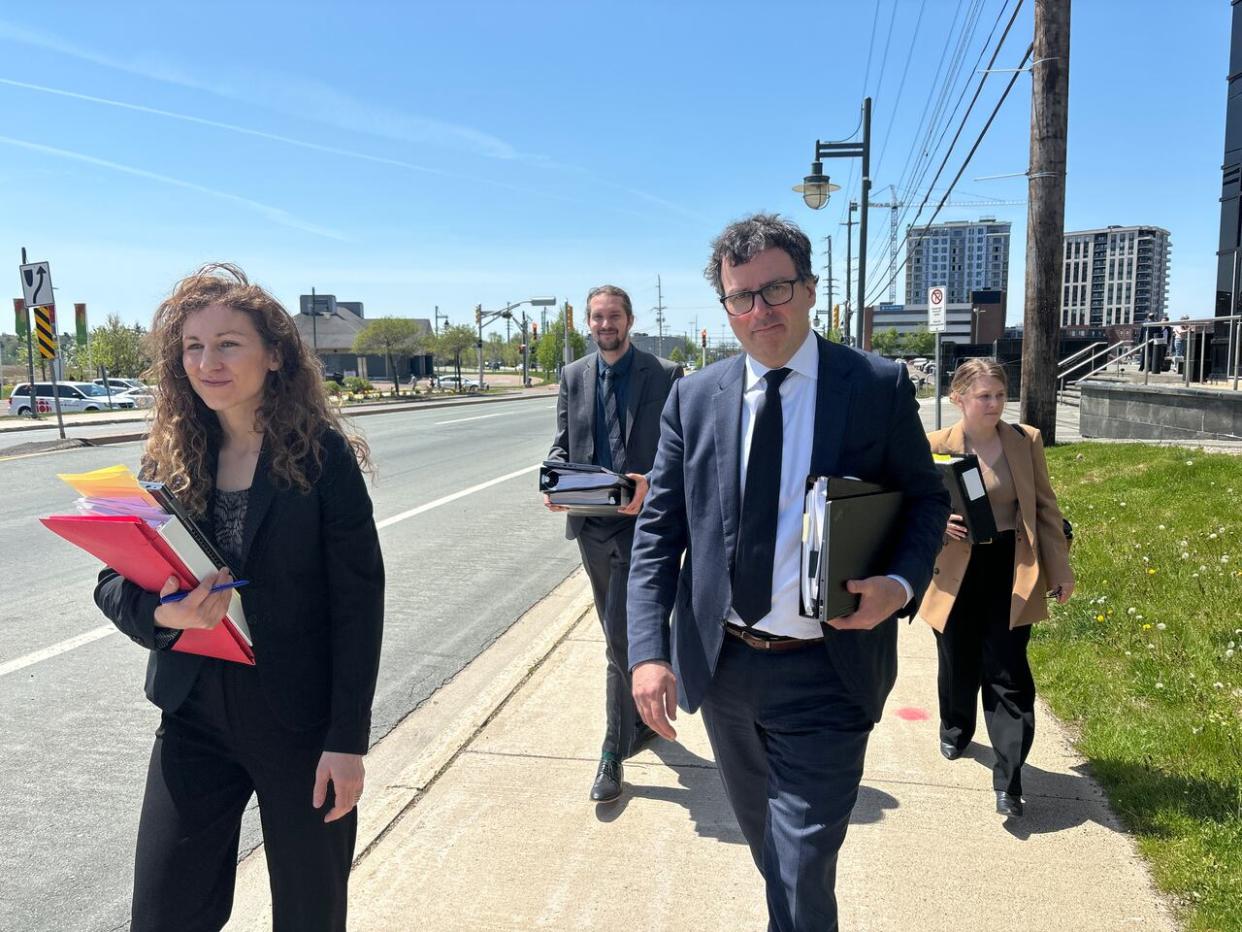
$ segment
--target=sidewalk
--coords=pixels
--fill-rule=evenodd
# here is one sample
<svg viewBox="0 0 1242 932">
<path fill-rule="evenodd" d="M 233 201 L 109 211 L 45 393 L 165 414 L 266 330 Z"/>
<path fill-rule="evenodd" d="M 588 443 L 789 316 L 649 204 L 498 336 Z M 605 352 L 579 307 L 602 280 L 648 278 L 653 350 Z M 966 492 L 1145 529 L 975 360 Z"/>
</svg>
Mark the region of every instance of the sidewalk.
<svg viewBox="0 0 1242 932">
<path fill-rule="evenodd" d="M 595 806 L 587 800 L 603 726 L 603 644 L 582 572 L 578 572 L 372 750 L 360 825 L 359 856 L 351 884 L 351 929 L 386 930 L 762 930 L 766 924 L 762 885 L 727 805 L 698 716 L 679 716 L 679 743 L 659 742 L 625 765 L 626 792 L 617 803 Z M 934 639 L 922 625 L 901 624 L 899 681 L 871 741 L 864 781 L 840 863 L 837 888 L 845 930 L 1047 930 L 1175 929 L 1170 913 L 1156 894 L 1131 838 L 1123 833 L 1059 724 L 1041 706 L 1035 744 L 1025 773 L 1026 819 L 1006 822 L 994 813 L 989 749 L 977 739 L 964 758 L 950 764 L 939 756 L 936 731 Z M 271 928 L 261 850 L 242 863 L 232 931 Z"/>
</svg>

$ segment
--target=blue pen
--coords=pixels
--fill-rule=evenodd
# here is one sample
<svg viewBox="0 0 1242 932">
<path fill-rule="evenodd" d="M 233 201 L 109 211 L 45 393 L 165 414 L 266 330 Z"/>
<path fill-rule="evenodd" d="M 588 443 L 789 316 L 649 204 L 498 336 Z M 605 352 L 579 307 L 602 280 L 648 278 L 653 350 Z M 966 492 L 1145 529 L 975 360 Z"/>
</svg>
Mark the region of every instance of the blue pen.
<svg viewBox="0 0 1242 932">
<path fill-rule="evenodd" d="M 223 591 L 227 589 L 234 589 L 248 584 L 249 580 L 241 579 L 215 585 L 209 591 L 212 593 Z M 167 604 L 183 601 L 190 594 L 188 590 L 160 597 L 160 605 Z"/>
</svg>

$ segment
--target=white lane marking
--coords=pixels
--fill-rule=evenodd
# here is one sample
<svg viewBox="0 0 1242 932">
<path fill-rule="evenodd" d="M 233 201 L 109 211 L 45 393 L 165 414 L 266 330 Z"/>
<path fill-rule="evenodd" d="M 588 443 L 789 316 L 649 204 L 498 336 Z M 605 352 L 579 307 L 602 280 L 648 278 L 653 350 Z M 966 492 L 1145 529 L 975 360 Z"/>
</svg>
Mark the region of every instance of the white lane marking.
<svg viewBox="0 0 1242 932">
<path fill-rule="evenodd" d="M 0 664 L 0 677 L 102 638 L 118 631 L 113 625 L 105 625 L 40 650 Z M 488 488 L 534 472 L 541 467 L 538 463 L 448 495 L 377 522 L 377 529 L 382 529 Z"/>
<path fill-rule="evenodd" d="M 435 426 L 458 423 L 502 416 L 502 413 L 494 413 L 492 414 L 482 415 L 435 422 Z"/>
<path fill-rule="evenodd" d="M 112 634 L 118 631 L 113 625 L 105 625 L 48 647 L 0 664 L 0 676 L 3 676 Z"/>
<path fill-rule="evenodd" d="M 377 528 L 382 529 L 407 519 L 426 512 L 464 497 L 518 477 L 534 472 L 540 468 L 540 463 L 530 466 L 437 499 L 433 501 L 385 519 L 377 523 Z"/>
</svg>

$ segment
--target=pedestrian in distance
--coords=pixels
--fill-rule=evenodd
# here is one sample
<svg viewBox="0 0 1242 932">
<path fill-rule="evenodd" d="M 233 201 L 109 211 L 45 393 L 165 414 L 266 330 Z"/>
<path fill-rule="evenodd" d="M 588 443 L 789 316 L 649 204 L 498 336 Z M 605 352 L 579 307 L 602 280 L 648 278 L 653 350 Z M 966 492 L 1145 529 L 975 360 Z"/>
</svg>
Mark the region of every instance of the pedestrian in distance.
<svg viewBox="0 0 1242 932">
<path fill-rule="evenodd" d="M 1035 428 L 1002 421 L 1008 381 L 1003 366 L 993 359 L 972 358 L 957 366 L 949 399 L 962 410 L 962 420 L 949 428 L 933 432 L 928 438 L 933 453 L 976 454 L 999 534 L 991 542 L 971 543 L 961 516 L 951 514 L 930 584 L 917 615 L 934 629 L 937 643 L 941 754 L 951 761 L 961 756 L 974 735 L 980 691 L 986 728 L 994 750 L 993 781 L 998 814 L 1016 818 L 1023 815 L 1021 770 L 1033 743 L 1035 687 L 1026 653 L 1033 623 L 1048 617 L 1047 597 L 1066 603 L 1075 586 L 1063 520 L 1049 476 L 1040 432 Z"/>
<path fill-rule="evenodd" d="M 366 443 L 348 433 L 326 397 L 319 366 L 282 305 L 232 265 L 210 265 L 179 282 L 156 311 L 151 336 L 158 390 L 142 466 L 143 476 L 165 483 L 228 561 L 228 570 L 206 579 L 181 602 L 159 604 L 178 587 L 172 578 L 161 593 L 147 592 L 105 568 L 95 591 L 96 603 L 121 631 L 150 652 L 145 693 L 163 711 L 150 760 L 137 841 L 131 930 L 220 930 L 231 914 L 242 815 L 252 795 L 258 798 L 272 893 L 274 930 L 345 930 L 347 898 L 380 650 L 384 599 L 384 569 L 363 470 L 369 463 Z M 229 580 L 230 572 L 250 582 L 239 591 L 253 639 L 254 666 L 171 650 L 182 631 L 218 625 L 230 593 L 209 594 L 212 584 Z"/>
<path fill-rule="evenodd" d="M 896 678 L 896 614 L 914 605 L 928 583 L 949 510 L 949 499 L 930 456 L 906 366 L 820 339 L 809 327 L 816 291 L 809 240 L 799 228 L 776 215 L 761 214 L 733 223 L 715 240 L 706 272 L 745 355 L 717 362 L 675 385 L 662 415 L 659 447 L 633 546 L 629 591 L 629 656 L 637 705 L 645 721 L 660 735 L 672 740 L 677 707 L 701 713 L 729 801 L 764 882 L 771 931 L 836 930 L 835 866 L 859 788 L 868 738 Z M 883 573 L 846 584 L 861 599 L 857 611 L 823 625 L 799 614 L 800 558 L 805 483 L 810 474 L 857 477 L 905 493 L 891 558 Z"/>
<path fill-rule="evenodd" d="M 632 697 L 627 645 L 626 594 L 635 519 L 643 505 L 660 431 L 659 418 L 672 384 L 684 374 L 680 366 L 634 347 L 629 337 L 635 319 L 629 295 L 618 286 L 604 285 L 591 290 L 587 298 L 587 323 L 598 350 L 564 367 L 561 375 L 557 408 L 557 430 L 548 459 L 598 465 L 626 475 L 637 484 L 630 503 L 618 509 L 617 516 L 567 516 L 566 536 L 578 543 L 605 638 L 607 667 L 605 685 L 606 727 L 596 774 L 589 796 L 595 802 L 615 801 L 623 790 L 623 760 L 633 755 L 654 735 L 639 719 Z M 549 503 L 545 495 L 545 504 L 552 510 L 565 510 Z"/>
</svg>

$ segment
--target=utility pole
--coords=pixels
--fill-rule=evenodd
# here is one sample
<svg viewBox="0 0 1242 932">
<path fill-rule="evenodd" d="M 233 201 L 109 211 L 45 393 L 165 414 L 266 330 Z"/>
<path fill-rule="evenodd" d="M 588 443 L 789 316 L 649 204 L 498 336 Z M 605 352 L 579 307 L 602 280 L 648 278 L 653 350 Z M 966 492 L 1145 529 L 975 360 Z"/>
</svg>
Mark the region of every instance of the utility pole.
<svg viewBox="0 0 1242 932">
<path fill-rule="evenodd" d="M 1023 345 L 1021 365 L 1020 420 L 1040 429 L 1046 446 L 1056 442 L 1056 355 L 1059 343 L 1067 149 L 1068 93 L 1071 0 L 1036 0 L 1034 10 L 1034 45 L 1032 57 L 1032 97 L 1028 183 L 1028 217 Z"/>
<path fill-rule="evenodd" d="M 657 286 L 658 302 L 655 308 L 658 337 L 659 355 L 663 355 L 664 319 L 664 313 L 665 309 L 662 299 L 662 283 L 661 276 L 657 274 Z"/>
<path fill-rule="evenodd" d="M 832 245 L 832 235 L 826 236 L 826 260 L 827 282 L 827 310 L 830 316 L 834 302 L 835 288 L 835 282 L 833 272 Z"/>
<path fill-rule="evenodd" d="M 851 321 L 852 293 L 851 285 L 852 271 L 852 236 L 853 214 L 857 207 L 857 203 L 851 200 L 847 212 L 847 255 L 846 272 L 845 309 L 842 330 L 846 345 L 857 345 L 861 349 L 861 340 L 856 344 L 852 342 L 850 325 Z"/>
</svg>

